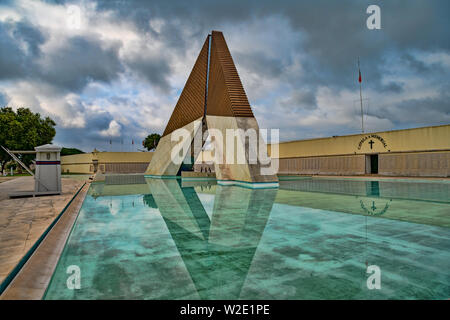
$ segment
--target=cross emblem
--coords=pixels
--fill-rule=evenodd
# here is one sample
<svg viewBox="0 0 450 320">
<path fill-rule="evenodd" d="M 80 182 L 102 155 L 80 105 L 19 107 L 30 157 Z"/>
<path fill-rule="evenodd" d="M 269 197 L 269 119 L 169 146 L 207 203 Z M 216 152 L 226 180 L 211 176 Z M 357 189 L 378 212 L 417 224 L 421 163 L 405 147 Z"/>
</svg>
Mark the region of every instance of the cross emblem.
<svg viewBox="0 0 450 320">
<path fill-rule="evenodd" d="M 371 140 L 369 141 L 370 147 L 371 150 L 373 147 L 374 142 L 375 141 Z"/>
</svg>

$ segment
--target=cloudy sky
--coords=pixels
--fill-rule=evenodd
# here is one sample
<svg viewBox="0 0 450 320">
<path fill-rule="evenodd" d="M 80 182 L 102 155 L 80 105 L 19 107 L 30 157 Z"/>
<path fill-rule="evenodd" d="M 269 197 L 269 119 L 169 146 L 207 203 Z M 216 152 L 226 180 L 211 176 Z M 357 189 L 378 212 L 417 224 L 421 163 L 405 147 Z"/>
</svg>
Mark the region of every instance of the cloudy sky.
<svg viewBox="0 0 450 320">
<path fill-rule="evenodd" d="M 132 150 L 131 139 L 135 141 L 134 151 L 148 133 L 163 131 L 206 36 L 212 30 L 223 31 L 260 127 L 279 128 L 281 141 L 358 133 L 361 129 L 359 107 L 359 92 L 357 58 L 361 58 L 366 131 L 379 131 L 450 123 L 450 4 L 449 0 L 371 1 L 330 0 L 326 1 L 243 1 L 194 1 L 141 1 L 119 0 L 76 1 L 2 0 L 0 4 L 0 104 L 14 107 L 30 107 L 33 111 L 50 116 L 57 122 L 56 144 L 90 151 L 95 147 L 101 150 Z M 367 7 L 373 3 L 381 7 L 381 30 L 370 30 L 366 27 Z"/>
</svg>

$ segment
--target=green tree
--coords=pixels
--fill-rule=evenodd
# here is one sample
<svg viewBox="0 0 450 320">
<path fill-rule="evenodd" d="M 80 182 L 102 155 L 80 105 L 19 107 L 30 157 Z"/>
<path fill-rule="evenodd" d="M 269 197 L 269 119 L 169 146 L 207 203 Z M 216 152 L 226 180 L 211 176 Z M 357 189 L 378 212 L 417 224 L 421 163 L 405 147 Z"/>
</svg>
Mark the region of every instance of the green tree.
<svg viewBox="0 0 450 320">
<path fill-rule="evenodd" d="M 161 137 L 160 135 L 156 133 L 151 133 L 153 134 L 148 135 L 142 143 L 145 148 L 149 151 L 156 149 L 157 146 Z"/>
<path fill-rule="evenodd" d="M 60 155 L 63 156 L 70 155 L 81 154 L 86 153 L 76 148 L 67 148 L 63 147 L 61 150 Z"/>
<path fill-rule="evenodd" d="M 0 144 L 11 150 L 33 150 L 35 146 L 51 143 L 56 133 L 54 127 L 56 124 L 50 117 L 41 118 L 40 113 L 34 113 L 28 108 L 19 108 L 15 111 L 9 107 L 4 107 L 0 109 Z M 2 171 L 5 169 L 6 163 L 10 161 L 11 157 L 2 149 L 0 147 L 0 162 Z M 34 159 L 34 155 L 20 155 L 19 157 L 27 166 Z"/>
</svg>

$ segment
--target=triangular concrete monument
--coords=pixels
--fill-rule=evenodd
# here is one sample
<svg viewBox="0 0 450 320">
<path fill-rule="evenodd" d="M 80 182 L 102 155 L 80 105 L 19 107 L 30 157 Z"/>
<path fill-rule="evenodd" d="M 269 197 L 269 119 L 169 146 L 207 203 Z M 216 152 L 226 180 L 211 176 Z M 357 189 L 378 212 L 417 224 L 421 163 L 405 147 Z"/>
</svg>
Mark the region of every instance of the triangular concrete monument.
<svg viewBox="0 0 450 320">
<path fill-rule="evenodd" d="M 212 146 L 215 151 L 215 159 L 214 166 L 218 182 L 222 184 L 233 184 L 237 182 L 250 183 L 267 183 L 273 186 L 279 184 L 276 174 L 262 168 L 271 166 L 263 161 L 268 159 L 266 145 L 260 134 L 258 125 L 254 116 L 222 32 L 214 31 L 206 39 L 189 77 L 166 127 L 147 170 L 146 175 L 167 177 L 179 175 L 182 165 L 177 161 L 173 161 L 173 152 L 175 147 L 179 159 L 196 159 L 201 149 L 204 139 L 204 133 L 207 128 L 212 140 Z M 245 135 L 240 135 L 239 132 L 251 132 L 257 140 L 256 144 L 247 139 Z M 226 139 L 229 132 L 237 132 L 232 145 L 227 143 Z M 181 133 L 189 133 L 189 138 L 184 140 L 179 137 Z M 244 155 L 244 161 L 238 156 L 229 157 L 237 150 L 238 154 Z M 194 137 L 200 138 L 201 142 L 194 147 Z"/>
</svg>

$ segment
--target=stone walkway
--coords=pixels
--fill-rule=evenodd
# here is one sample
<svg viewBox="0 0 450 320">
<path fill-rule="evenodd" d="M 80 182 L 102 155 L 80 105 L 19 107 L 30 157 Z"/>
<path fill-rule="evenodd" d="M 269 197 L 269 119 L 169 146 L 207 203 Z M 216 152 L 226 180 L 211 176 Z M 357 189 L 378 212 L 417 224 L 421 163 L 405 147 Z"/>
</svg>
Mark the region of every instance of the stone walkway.
<svg viewBox="0 0 450 320">
<path fill-rule="evenodd" d="M 8 181 L 15 179 L 19 178 L 17 177 L 19 176 L 0 176 L 0 183 Z"/>
<path fill-rule="evenodd" d="M 5 278 L 11 272 L 20 260 L 32 246 L 53 221 L 83 184 L 85 181 L 66 178 L 62 179 L 63 194 L 59 195 L 36 197 L 9 199 L 8 194 L 17 191 L 30 191 L 34 189 L 34 182 L 33 177 L 22 177 L 0 183 L 0 284 Z"/>
</svg>

